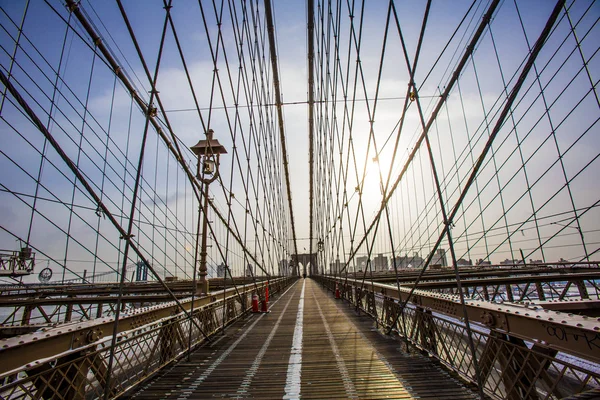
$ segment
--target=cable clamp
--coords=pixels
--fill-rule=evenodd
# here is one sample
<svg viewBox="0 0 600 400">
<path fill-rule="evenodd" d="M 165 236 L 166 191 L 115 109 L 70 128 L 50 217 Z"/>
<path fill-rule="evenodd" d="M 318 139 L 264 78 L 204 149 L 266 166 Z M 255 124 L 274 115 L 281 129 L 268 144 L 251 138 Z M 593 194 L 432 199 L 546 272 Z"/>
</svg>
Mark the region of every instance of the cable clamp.
<svg viewBox="0 0 600 400">
<path fill-rule="evenodd" d="M 105 220 L 106 218 L 106 216 L 103 210 L 100 205 L 98 205 L 96 210 L 95 213 L 98 217 L 99 217 L 103 216 Z"/>
<path fill-rule="evenodd" d="M 147 114 L 148 116 L 153 118 L 157 116 L 157 108 L 153 106 L 149 106 L 147 112 Z"/>
<path fill-rule="evenodd" d="M 71 13 L 80 7 L 79 6 L 80 1 L 79 0 L 67 6 L 68 9 L 70 13 Z"/>
</svg>

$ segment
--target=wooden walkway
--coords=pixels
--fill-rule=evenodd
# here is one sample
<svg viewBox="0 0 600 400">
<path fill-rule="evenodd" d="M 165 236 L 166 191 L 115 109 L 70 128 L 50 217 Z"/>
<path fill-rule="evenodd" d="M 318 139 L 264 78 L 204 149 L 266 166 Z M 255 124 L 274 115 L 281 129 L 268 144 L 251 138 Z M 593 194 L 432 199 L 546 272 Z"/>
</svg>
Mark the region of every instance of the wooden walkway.
<svg viewBox="0 0 600 400">
<path fill-rule="evenodd" d="M 334 298 L 314 281 L 300 279 L 271 304 L 271 312 L 267 314 L 252 314 L 237 322 L 210 343 L 206 343 L 192 354 L 189 361 L 185 359 L 164 371 L 139 388 L 131 397 L 137 399 L 267 398 L 364 399 L 390 398 L 399 399 L 421 398 L 430 399 L 475 399 L 477 395 L 452 377 L 430 359 L 416 352 L 406 353 L 402 344 L 376 330 L 371 319 L 359 316 L 345 303 Z"/>
</svg>

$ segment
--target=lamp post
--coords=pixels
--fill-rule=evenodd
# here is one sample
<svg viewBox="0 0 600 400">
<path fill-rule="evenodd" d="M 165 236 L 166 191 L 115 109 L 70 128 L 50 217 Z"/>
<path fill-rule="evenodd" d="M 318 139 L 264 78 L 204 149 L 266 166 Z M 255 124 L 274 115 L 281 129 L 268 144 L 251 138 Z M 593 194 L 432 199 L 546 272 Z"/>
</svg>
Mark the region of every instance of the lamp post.
<svg viewBox="0 0 600 400">
<path fill-rule="evenodd" d="M 207 274 L 206 255 L 207 257 L 207 230 L 208 220 L 207 216 L 208 208 L 208 204 L 209 184 L 218 178 L 219 170 L 220 154 L 227 154 L 226 150 L 213 136 L 214 131 L 210 128 L 206 133 L 206 139 L 200 141 L 195 145 L 190 148 L 198 158 L 196 178 L 203 184 L 203 194 L 204 200 L 202 208 L 203 214 L 202 243 L 200 257 L 200 261 L 196 291 L 196 295 L 205 295 L 209 293 L 209 285 L 206 278 Z"/>
<path fill-rule="evenodd" d="M 322 239 L 318 241 L 317 246 L 317 250 L 319 255 L 320 255 L 322 267 L 321 270 L 321 275 L 324 275 L 325 269 L 325 261 L 323 256 L 324 248 L 324 242 Z M 319 273 L 318 269 L 317 268 L 317 273 Z"/>
</svg>

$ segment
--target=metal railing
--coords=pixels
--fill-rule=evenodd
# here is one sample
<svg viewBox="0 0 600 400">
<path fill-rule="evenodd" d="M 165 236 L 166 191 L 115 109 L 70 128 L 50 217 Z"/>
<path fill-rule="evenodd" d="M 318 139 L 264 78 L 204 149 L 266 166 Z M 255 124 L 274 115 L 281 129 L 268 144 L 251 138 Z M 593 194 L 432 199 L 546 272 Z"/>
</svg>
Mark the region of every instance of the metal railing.
<svg viewBox="0 0 600 400">
<path fill-rule="evenodd" d="M 110 332 L 105 332 L 97 326 L 91 330 L 89 325 L 74 327 L 65 326 L 61 332 L 71 344 L 66 352 L 56 346 L 54 356 L 39 359 L 0 374 L 0 398 L 17 399 L 82 399 L 105 398 L 116 398 L 146 379 L 167 365 L 183 356 L 206 340 L 204 334 L 209 338 L 223 328 L 245 314 L 251 305 L 250 296 L 257 291 L 263 297 L 265 284 L 261 284 L 238 288 L 239 295 L 230 292 L 225 298 L 214 292 L 209 297 L 210 303 L 193 310 L 194 323 L 182 312 L 171 305 L 157 306 L 164 308 L 171 307 L 176 313 L 158 318 L 152 317 L 164 315 L 156 312 L 138 315 L 134 321 L 122 322 L 133 328 L 119 332 L 115 346 L 111 346 Z M 35 333 L 11 339 L 16 351 L 9 353 L 9 357 L 20 357 L 25 362 L 28 355 L 40 349 Z M 293 280 L 283 278 L 272 280 L 269 285 L 270 293 L 276 294 L 284 290 Z M 107 361 L 112 355 L 114 361 L 108 385 L 107 380 Z M 189 302 L 182 302 L 189 310 Z M 7 349 L 2 347 L 0 354 Z M 38 336 L 45 336 L 43 331 Z"/>
<path fill-rule="evenodd" d="M 558 399 L 575 394 L 598 391 L 600 387 L 600 369 L 592 357 L 585 359 L 576 354 L 558 350 L 538 338 L 532 337 L 525 339 L 520 335 L 514 334 L 511 329 L 492 328 L 472 320 L 471 331 L 477 359 L 475 364 L 470 350 L 468 333 L 464 323 L 451 308 L 455 299 L 446 299 L 446 304 L 434 309 L 423 305 L 419 298 L 425 294 L 421 292 L 401 310 L 402 298 L 390 296 L 391 290 L 382 295 L 380 288 L 387 285 L 378 285 L 374 291 L 371 285 L 363 285 L 358 281 L 317 277 L 320 282 L 330 290 L 335 292 L 337 283 L 342 298 L 369 315 L 384 327 L 390 328 L 402 339 L 440 361 L 444 365 L 469 383 L 476 384 L 478 373 L 486 395 L 498 399 Z M 597 339 L 580 336 L 580 341 Z M 445 302 L 432 294 L 439 303 Z M 445 313 L 439 311 L 445 307 L 449 310 Z"/>
</svg>

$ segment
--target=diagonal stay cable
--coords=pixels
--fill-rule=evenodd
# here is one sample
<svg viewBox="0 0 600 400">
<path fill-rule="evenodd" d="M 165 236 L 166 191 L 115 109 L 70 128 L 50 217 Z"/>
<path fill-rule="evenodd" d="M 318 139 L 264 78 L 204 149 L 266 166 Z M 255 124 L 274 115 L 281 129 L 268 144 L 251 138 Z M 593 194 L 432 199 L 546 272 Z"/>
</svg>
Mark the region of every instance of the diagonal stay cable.
<svg viewBox="0 0 600 400">
<path fill-rule="evenodd" d="M 126 240 L 125 247 L 123 253 L 123 263 L 119 286 L 112 336 L 109 359 L 108 359 L 105 377 L 105 384 L 104 399 L 107 400 L 111 392 L 110 388 L 112 371 L 115 355 L 119 322 L 121 310 L 121 305 L 126 274 L 126 269 L 131 240 Z M 146 113 L 145 124 L 141 142 L 137 168 L 136 178 L 133 191 L 126 235 L 122 235 L 120 239 L 131 239 L 133 236 L 132 232 L 134 225 L 134 220 L 140 185 L 140 178 L 142 175 L 143 166 L 150 123 L 150 113 Z M 165 16 L 158 52 L 154 74 L 151 81 L 153 90 L 150 93 L 148 104 L 152 106 L 157 91 L 154 89 L 157 81 L 161 63 L 168 24 L 168 18 Z M 166 8 L 168 16 L 170 7 Z M 155 274 L 157 278 L 159 274 Z"/>
<path fill-rule="evenodd" d="M 430 263 L 436 250 L 446 234 L 449 230 L 453 220 L 458 212 L 465 197 L 476 178 L 483 163 L 490 149 L 495 138 L 504 124 L 506 118 L 538 55 L 543 47 L 558 17 L 565 0 L 558 0 L 551 15 L 550 15 L 531 52 L 528 57 L 527 61 L 520 74 L 518 79 L 513 87 L 490 135 L 476 162 L 471 171 L 471 174 L 453 207 L 431 252 L 428 257 L 424 266 L 411 289 L 406 299 L 401 305 L 401 309 L 405 308 L 424 272 Z M 396 316 L 388 332 L 398 322 L 398 316 Z"/>
<path fill-rule="evenodd" d="M 100 198 L 82 173 L 78 170 L 73 162 L 67 155 L 51 134 L 15 88 L 8 80 L 4 73 L 0 70 L 0 80 L 8 89 L 11 94 L 28 115 L 34 124 L 48 140 L 55 150 L 82 184 L 110 221 L 117 230 L 130 244 L 131 249 L 138 255 L 142 261 L 146 263 L 151 271 L 156 277 L 165 290 L 172 296 L 174 300 L 183 312 L 187 314 L 187 312 L 179 300 L 160 277 L 141 251 L 129 237 L 127 237 L 127 233 L 107 207 L 100 199 Z"/>
<path fill-rule="evenodd" d="M 183 52 L 171 13 L 167 11 L 167 17 L 180 57 L 192 96 L 198 111 L 198 115 L 204 128 L 203 118 L 199 106 L 196 93 L 194 89 L 188 67 Z M 224 261 L 227 267 L 227 260 L 218 242 L 216 242 L 218 250 Z M 235 283 L 231 276 L 233 286 L 238 297 L 242 302 L 242 298 Z M 211 235 L 215 236 L 215 233 L 211 224 L 208 225 Z M 163 2 L 166 10 L 169 6 L 165 0 Z M 200 193 L 204 193 L 201 189 Z M 208 203 L 212 205 L 212 201 Z M 226 226 L 230 225 L 228 222 Z M 204 212 L 203 208 L 201 212 Z"/>
<path fill-rule="evenodd" d="M 66 3 L 75 15 L 104 57 L 114 72 L 125 86 L 131 95 L 135 102 L 146 115 L 148 112 L 148 105 L 142 100 L 122 69 L 117 62 L 94 29 L 87 20 L 80 10 L 80 5 L 72 0 L 66 0 Z M 192 184 L 195 196 L 200 200 L 200 185 L 195 179 L 189 167 L 186 163 L 175 140 L 175 144 L 168 138 L 155 117 L 151 117 L 150 122 L 169 150 L 174 156 L 185 173 L 188 179 Z M 253 254 L 249 252 L 240 236 L 227 224 L 227 220 L 215 206 L 213 203 L 209 203 L 215 214 L 228 230 L 241 247 L 256 264 L 259 264 Z M 157 94 L 156 98 L 159 106 L 164 115 L 164 109 Z M 174 137 L 169 124 L 168 127 Z"/>
<path fill-rule="evenodd" d="M 426 126 L 427 130 L 431 127 L 448 96 L 450 92 L 456 83 L 463 69 L 479 41 L 493 14 L 499 3 L 499 0 L 494 0 L 488 8 L 471 40 L 464 53 L 453 74 L 430 117 Z M 366 230 L 365 234 L 353 251 L 349 259 L 353 258 L 362 244 L 365 242 L 369 234 L 377 224 L 385 208 L 385 206 L 391 198 L 420 148 L 425 136 L 426 130 L 420 135 L 403 167 L 389 191 L 385 196 L 380 207 L 368 229 Z M 343 271 L 348 267 L 348 263 L 343 267 Z"/>
<path fill-rule="evenodd" d="M 467 310 L 459 272 L 454 244 L 449 228 L 446 233 L 452 259 L 452 264 L 454 269 L 457 288 L 460 295 L 460 300 L 462 308 L 464 321 L 468 338 L 468 344 L 470 349 L 473 362 L 478 390 L 481 398 L 485 398 L 484 389 L 479 367 L 478 360 Z M 425 120 L 423 111 L 414 79 L 416 70 L 416 65 L 419 53 L 418 52 L 421 43 L 420 39 L 412 69 L 410 66 L 410 62 L 404 38 L 400 26 L 398 26 L 399 33 L 403 51 L 410 77 L 410 85 L 413 86 L 415 100 L 422 128 L 425 130 Z M 438 172 L 432 150 L 429 136 L 426 132 L 425 137 L 426 147 L 430 162 L 435 184 L 435 188 L 438 195 L 439 204 L 445 226 L 448 225 L 446 205 L 444 200 Z M 426 23 L 430 2 L 429 0 L 421 34 L 423 36 Z M 423 271 L 427 266 L 425 264 Z"/>
<path fill-rule="evenodd" d="M 289 172 L 289 166 L 285 136 L 283 116 L 283 112 L 281 102 L 280 84 L 275 43 L 273 19 L 271 4 L 270 0 L 264 0 L 267 23 L 271 62 L 273 73 L 273 82 L 275 89 L 275 94 L 277 107 L 278 121 L 284 170 L 288 199 L 293 241 L 295 254 L 298 254 L 297 242 L 293 209 Z"/>
</svg>

